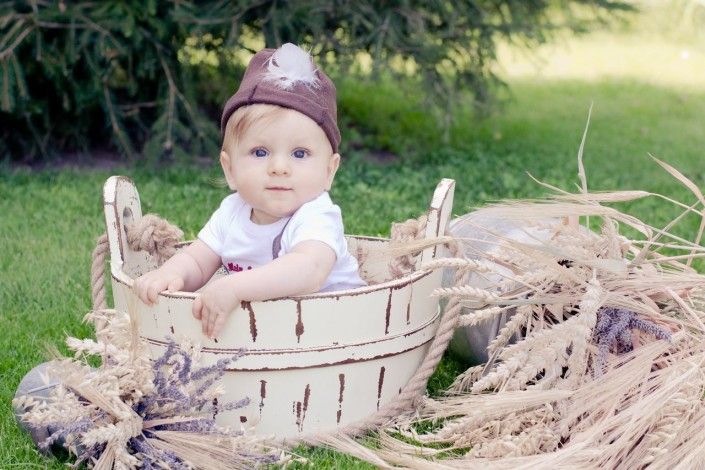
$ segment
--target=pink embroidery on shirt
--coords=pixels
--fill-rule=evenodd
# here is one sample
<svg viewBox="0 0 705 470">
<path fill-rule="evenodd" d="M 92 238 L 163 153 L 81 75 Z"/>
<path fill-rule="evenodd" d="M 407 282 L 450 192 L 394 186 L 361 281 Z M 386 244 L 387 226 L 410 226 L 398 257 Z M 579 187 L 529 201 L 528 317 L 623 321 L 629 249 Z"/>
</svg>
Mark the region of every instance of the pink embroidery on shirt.
<svg viewBox="0 0 705 470">
<path fill-rule="evenodd" d="M 244 270 L 244 268 L 237 263 L 236 263 L 228 262 L 226 268 L 229 272 L 240 272 Z M 247 266 L 246 270 L 251 270 L 253 266 Z"/>
</svg>

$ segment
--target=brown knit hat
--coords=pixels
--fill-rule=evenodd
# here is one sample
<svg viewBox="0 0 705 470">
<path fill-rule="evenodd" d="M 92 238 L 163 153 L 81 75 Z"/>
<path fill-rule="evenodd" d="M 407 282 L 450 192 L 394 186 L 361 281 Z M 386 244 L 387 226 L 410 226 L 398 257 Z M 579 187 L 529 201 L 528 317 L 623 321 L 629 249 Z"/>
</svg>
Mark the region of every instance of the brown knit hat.
<svg viewBox="0 0 705 470">
<path fill-rule="evenodd" d="M 330 142 L 334 152 L 338 151 L 341 138 L 337 123 L 336 89 L 331 80 L 320 70 L 316 68 L 309 54 L 292 44 L 288 43 L 277 49 L 263 49 L 254 55 L 246 70 L 237 92 L 226 102 L 221 119 L 221 134 L 224 134 L 228 120 L 238 108 L 253 104 L 270 104 L 292 109 L 302 113 L 314 120 L 324 131 Z"/>
</svg>

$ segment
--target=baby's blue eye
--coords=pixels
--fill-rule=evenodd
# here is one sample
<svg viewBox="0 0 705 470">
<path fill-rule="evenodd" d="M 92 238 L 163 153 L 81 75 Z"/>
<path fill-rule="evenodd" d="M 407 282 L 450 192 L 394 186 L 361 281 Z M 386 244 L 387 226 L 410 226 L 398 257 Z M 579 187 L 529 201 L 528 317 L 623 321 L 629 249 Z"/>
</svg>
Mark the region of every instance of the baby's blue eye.
<svg viewBox="0 0 705 470">
<path fill-rule="evenodd" d="M 305 157 L 307 153 L 306 151 L 301 149 L 298 149 L 294 151 L 292 155 L 296 158 L 299 159 L 301 159 Z"/>
<path fill-rule="evenodd" d="M 267 156 L 267 152 L 265 149 L 259 148 L 257 149 L 255 149 L 254 152 L 253 152 L 256 157 L 265 157 Z"/>
</svg>

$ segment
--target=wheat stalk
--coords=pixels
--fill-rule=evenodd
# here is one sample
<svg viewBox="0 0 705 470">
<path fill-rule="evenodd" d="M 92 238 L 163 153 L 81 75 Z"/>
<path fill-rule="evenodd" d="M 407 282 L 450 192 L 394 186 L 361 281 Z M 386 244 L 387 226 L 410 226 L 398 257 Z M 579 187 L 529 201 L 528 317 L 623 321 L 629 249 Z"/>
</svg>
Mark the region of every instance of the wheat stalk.
<svg viewBox="0 0 705 470">
<path fill-rule="evenodd" d="M 705 277 L 691 269 L 692 261 L 705 255 L 700 239 L 705 229 L 705 217 L 692 242 L 670 232 L 688 213 L 702 216 L 705 199 L 697 187 L 671 166 L 661 165 L 695 194 L 699 202 L 689 205 L 643 191 L 588 192 L 584 178 L 581 193 L 573 194 L 545 185 L 556 194 L 543 200 L 507 201 L 488 206 L 453 225 L 475 231 L 457 240 L 475 262 L 489 269 L 471 279 L 477 283 L 438 290 L 435 294 L 463 299 L 469 310 L 460 323 L 469 328 L 504 313 L 516 311 L 488 344 L 489 362 L 471 368 L 458 377 L 446 395 L 425 402 L 417 417 L 398 421 L 396 431 L 379 438 L 380 449 L 370 449 L 376 462 L 413 468 L 644 468 L 693 468 L 701 465 L 705 422 Z M 661 229 L 606 205 L 649 197 L 677 204 L 681 213 Z M 607 338 L 619 343 L 600 342 L 611 311 L 621 318 Z M 437 424 L 433 431 L 417 435 L 412 427 L 420 420 L 434 420 Z M 575 225 L 576 218 L 599 220 L 599 233 Z M 434 447 L 468 450 L 441 458 Z M 501 232 L 491 220 L 504 222 L 515 231 L 511 236 Z M 625 225 L 641 234 L 631 240 L 618 232 Z M 414 441 L 399 441 L 398 434 Z M 630 346 L 621 351 L 615 344 Z"/>
</svg>

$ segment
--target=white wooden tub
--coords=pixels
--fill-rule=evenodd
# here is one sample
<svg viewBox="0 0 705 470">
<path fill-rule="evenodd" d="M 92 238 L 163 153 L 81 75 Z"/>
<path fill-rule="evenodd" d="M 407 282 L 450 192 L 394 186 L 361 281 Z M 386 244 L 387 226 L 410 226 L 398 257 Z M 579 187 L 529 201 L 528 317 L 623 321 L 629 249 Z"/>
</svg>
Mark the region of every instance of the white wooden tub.
<svg viewBox="0 0 705 470">
<path fill-rule="evenodd" d="M 258 434 L 288 437 L 331 429 L 362 419 L 396 397 L 420 364 L 435 333 L 439 319 L 438 300 L 430 296 L 432 290 L 441 285 L 441 271 L 417 271 L 397 279 L 389 280 L 389 258 L 383 259 L 377 252 L 390 240 L 370 237 L 347 236 L 350 251 L 360 259 L 361 274 L 371 285 L 357 289 L 244 303 L 231 316 L 219 338 L 211 340 L 202 335 L 200 323 L 191 316 L 191 304 L 196 294 L 184 292 L 160 294 L 159 303 L 151 307 L 142 303 L 131 291 L 133 279 L 156 266 L 154 261 L 147 253 L 131 251 L 126 242 L 125 226 L 142 217 L 138 191 L 127 177 L 112 176 L 104 185 L 104 206 L 110 249 L 110 266 L 115 308 L 123 312 L 132 307 L 138 313 L 140 336 L 149 343 L 154 357 L 161 355 L 168 336 L 187 336 L 202 345 L 206 364 L 245 348 L 246 353 L 227 370 L 223 383 L 226 392 L 223 401 L 238 400 L 246 396 L 251 399 L 249 407 L 217 415 L 219 423 L 232 426 L 253 425 Z M 444 234 L 452 208 L 454 181 L 444 178 L 435 189 L 428 215 L 426 238 Z M 425 249 L 417 261 L 418 266 L 436 256 L 436 248 Z"/>
</svg>

